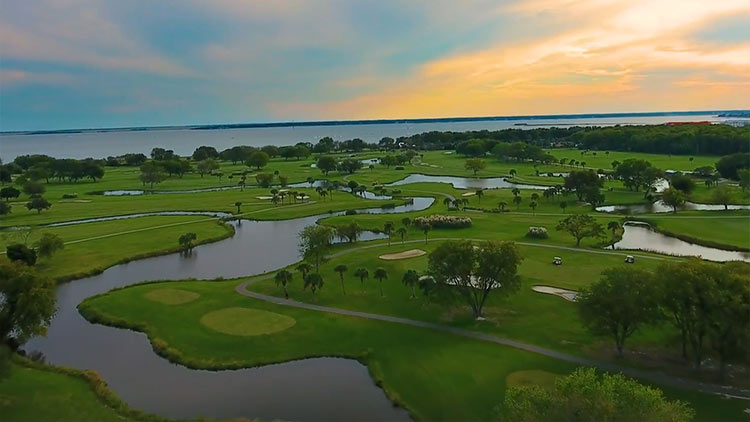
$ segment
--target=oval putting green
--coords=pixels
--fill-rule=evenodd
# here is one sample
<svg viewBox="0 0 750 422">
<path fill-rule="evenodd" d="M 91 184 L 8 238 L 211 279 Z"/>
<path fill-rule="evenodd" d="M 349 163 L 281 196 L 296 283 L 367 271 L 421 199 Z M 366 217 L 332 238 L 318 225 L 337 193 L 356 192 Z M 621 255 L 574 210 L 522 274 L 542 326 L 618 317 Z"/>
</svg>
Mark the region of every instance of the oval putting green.
<svg viewBox="0 0 750 422">
<path fill-rule="evenodd" d="M 190 302 L 200 297 L 200 294 L 191 291 L 173 288 L 163 288 L 151 290 L 144 294 L 144 297 L 149 300 L 169 305 L 176 305 Z"/>
<path fill-rule="evenodd" d="M 230 307 L 207 313 L 201 317 L 200 322 L 205 326 L 216 331 L 227 334 L 239 336 L 253 336 L 273 333 L 287 329 L 295 325 L 297 321 L 293 318 L 279 314 L 255 309 L 235 307 Z"/>
</svg>

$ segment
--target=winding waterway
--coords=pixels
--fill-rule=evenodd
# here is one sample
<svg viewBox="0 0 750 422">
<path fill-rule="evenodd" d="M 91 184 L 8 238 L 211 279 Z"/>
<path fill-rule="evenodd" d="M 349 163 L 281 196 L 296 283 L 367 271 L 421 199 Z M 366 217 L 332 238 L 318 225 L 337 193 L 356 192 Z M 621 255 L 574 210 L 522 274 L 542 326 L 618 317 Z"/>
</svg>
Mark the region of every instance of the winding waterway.
<svg viewBox="0 0 750 422">
<path fill-rule="evenodd" d="M 134 408 L 173 418 L 205 416 L 216 417 L 256 417 L 266 419 L 308 420 L 409 420 L 405 409 L 396 408 L 370 378 L 366 367 L 354 360 L 334 358 L 317 358 L 247 369 L 219 371 L 192 370 L 169 362 L 154 353 L 145 335 L 138 332 L 88 323 L 77 311 L 76 306 L 88 297 L 147 280 L 196 278 L 237 277 L 268 272 L 298 261 L 297 233 L 320 218 L 343 213 L 335 213 L 281 221 L 259 221 L 241 220 L 233 222 L 235 233 L 231 238 L 197 247 L 189 257 L 178 253 L 134 261 L 109 268 L 101 274 L 60 285 L 57 289 L 58 312 L 49 328 L 47 336 L 34 338 L 25 345 L 27 351 L 41 350 L 50 364 L 96 370 L 115 393 Z M 359 213 L 399 213 L 425 209 L 432 204 L 434 198 L 414 198 L 413 203 L 388 209 L 373 208 Z M 383 238 L 383 234 L 365 233 L 361 240 Z"/>
<path fill-rule="evenodd" d="M 621 240 L 614 244 L 615 249 L 648 251 L 677 256 L 696 256 L 706 260 L 722 262 L 731 261 L 741 261 L 750 262 L 750 253 L 745 252 L 724 250 L 695 244 L 676 238 L 665 235 L 654 230 L 647 223 L 629 222 L 623 226 L 624 232 Z"/>
</svg>

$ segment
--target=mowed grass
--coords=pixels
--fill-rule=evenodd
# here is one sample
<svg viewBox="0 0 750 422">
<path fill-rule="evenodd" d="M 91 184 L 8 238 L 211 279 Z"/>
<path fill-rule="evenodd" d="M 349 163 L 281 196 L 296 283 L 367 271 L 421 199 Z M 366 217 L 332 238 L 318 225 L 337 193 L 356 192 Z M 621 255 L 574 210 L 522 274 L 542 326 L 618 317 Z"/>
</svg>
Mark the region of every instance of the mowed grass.
<svg viewBox="0 0 750 422">
<path fill-rule="evenodd" d="M 131 419 L 124 417 L 105 405 L 94 393 L 88 383 L 81 379 L 66 375 L 45 370 L 30 368 L 13 363 L 10 366 L 8 376 L 0 379 L 0 415 L 3 422 L 53 421 L 68 422 L 89 422 L 126 421 Z"/>
<path fill-rule="evenodd" d="M 292 318 L 282 314 L 249 308 L 237 307 L 231 307 L 209 312 L 201 317 L 200 323 L 209 328 L 221 333 L 238 336 L 255 336 L 274 333 L 285 330 L 295 325 L 296 321 Z"/>
<path fill-rule="evenodd" d="M 178 237 L 187 232 L 196 233 L 198 242 L 215 240 L 231 235 L 233 228 L 214 219 L 198 216 L 159 216 L 91 223 L 87 224 L 40 228 L 32 232 L 27 241 L 27 245 L 32 245 L 45 233 L 55 233 L 67 243 L 64 248 L 50 258 L 40 257 L 36 266 L 42 274 L 55 278 L 65 280 L 100 271 L 125 260 L 179 250 Z M 0 248 L 4 251 L 8 244 L 24 242 L 21 232 L 8 231 L 0 234 Z M 0 259 L 7 259 L 3 253 Z"/>
<path fill-rule="evenodd" d="M 498 345 L 419 328 L 279 306 L 238 295 L 233 289 L 237 281 L 219 282 L 184 282 L 160 283 L 130 287 L 87 300 L 81 307 L 83 313 L 100 321 L 143 327 L 151 340 L 167 349 L 170 356 L 190 366 L 209 368 L 253 366 L 315 356 L 336 356 L 356 358 L 367 364 L 373 377 L 380 382 L 391 399 L 405 406 L 417 420 L 490 420 L 498 417 L 494 409 L 502 402 L 509 375 L 522 371 L 538 371 L 563 375 L 571 372 L 575 367 L 564 362 Z M 198 322 L 204 314 L 228 307 L 246 307 L 287 315 L 298 322 L 289 329 L 265 336 L 245 337 L 223 334 L 208 328 Z M 738 420 L 746 403 L 738 400 L 722 400 L 715 396 L 668 390 L 668 397 L 689 400 L 698 412 L 698 420 Z M 185 289 L 201 294 L 200 299 L 186 304 L 168 307 L 141 299 L 147 290 L 165 287 Z"/>
<path fill-rule="evenodd" d="M 168 288 L 152 290 L 143 295 L 147 299 L 167 305 L 177 305 L 186 303 L 195 300 L 201 296 L 197 293 L 180 289 Z"/>
</svg>

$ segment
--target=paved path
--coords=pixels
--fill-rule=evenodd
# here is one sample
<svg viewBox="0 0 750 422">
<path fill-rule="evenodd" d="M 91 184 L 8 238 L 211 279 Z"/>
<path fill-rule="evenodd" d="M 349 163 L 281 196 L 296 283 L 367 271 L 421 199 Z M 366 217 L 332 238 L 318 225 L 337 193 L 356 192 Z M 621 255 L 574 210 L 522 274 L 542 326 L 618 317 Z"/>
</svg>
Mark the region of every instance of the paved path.
<svg viewBox="0 0 750 422">
<path fill-rule="evenodd" d="M 750 390 L 705 383 L 673 376 L 650 370 L 642 370 L 618 365 L 613 363 L 600 361 L 576 356 L 494 335 L 428 322 L 393 316 L 362 312 L 312 304 L 263 294 L 251 291 L 247 289 L 250 285 L 274 277 L 273 273 L 242 283 L 236 286 L 236 292 L 245 296 L 282 306 L 288 306 L 308 310 L 401 324 L 421 328 L 430 329 L 468 338 L 494 343 L 549 357 L 582 366 L 594 366 L 610 372 L 622 373 L 628 376 L 671 387 L 725 395 L 750 400 Z M 354 248 L 339 252 L 329 257 L 335 257 L 362 250 L 385 245 L 379 244 Z M 617 255 L 624 255 L 614 252 L 605 252 L 564 248 L 589 253 L 603 253 Z M 546 246 L 548 245 L 525 244 L 531 246 Z M 431 239 L 431 241 L 447 240 L 449 239 Z M 644 258 L 663 259 L 654 257 L 643 256 Z M 408 241 L 414 243 L 419 241 Z"/>
</svg>

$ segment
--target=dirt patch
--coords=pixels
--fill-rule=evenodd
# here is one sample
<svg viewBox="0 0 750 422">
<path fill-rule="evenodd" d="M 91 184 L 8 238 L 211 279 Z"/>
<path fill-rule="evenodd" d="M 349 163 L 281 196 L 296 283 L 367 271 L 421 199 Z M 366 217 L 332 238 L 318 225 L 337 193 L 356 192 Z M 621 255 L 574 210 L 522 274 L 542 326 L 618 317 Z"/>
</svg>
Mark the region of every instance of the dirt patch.
<svg viewBox="0 0 750 422">
<path fill-rule="evenodd" d="M 418 249 L 411 249 L 403 252 L 388 254 L 380 255 L 379 258 L 385 260 L 399 260 L 412 258 L 422 256 L 426 254 L 426 252 L 422 250 Z"/>
</svg>

